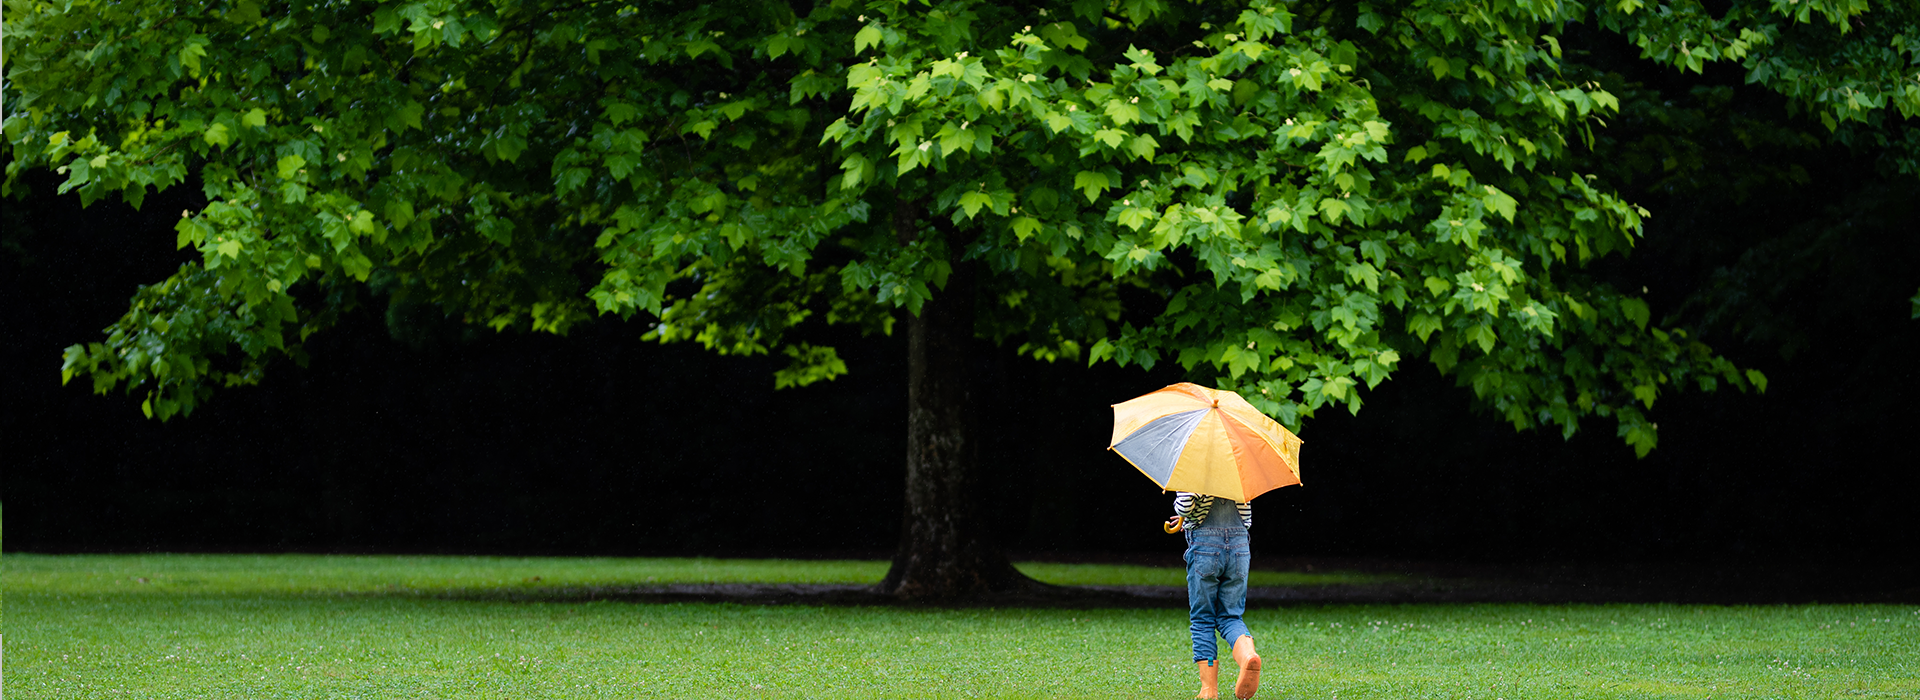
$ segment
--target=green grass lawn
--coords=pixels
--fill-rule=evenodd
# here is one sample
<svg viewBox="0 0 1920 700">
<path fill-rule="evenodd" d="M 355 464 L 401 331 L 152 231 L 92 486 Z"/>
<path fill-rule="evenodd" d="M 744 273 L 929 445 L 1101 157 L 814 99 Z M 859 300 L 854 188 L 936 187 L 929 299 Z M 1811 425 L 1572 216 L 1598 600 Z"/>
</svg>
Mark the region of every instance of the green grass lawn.
<svg viewBox="0 0 1920 700">
<path fill-rule="evenodd" d="M 600 602 L 524 602 L 512 594 L 540 588 L 706 582 L 865 583 L 885 572 L 881 562 L 421 557 L 215 556 L 8 556 L 0 560 L 0 586 L 4 586 L 5 692 L 11 698 L 368 698 L 1038 697 L 1183 698 L 1194 692 L 1182 611 L 1163 609 L 924 609 Z M 1262 698 L 1920 698 L 1920 607 L 1894 606 L 1481 605 L 1258 607 L 1247 614 L 1268 664 Z M 1068 584 L 1179 583 L 1180 570 L 1035 563 L 1021 567 L 1044 580 Z M 1367 576 L 1269 574 L 1266 585 L 1332 585 L 1372 580 Z"/>
</svg>

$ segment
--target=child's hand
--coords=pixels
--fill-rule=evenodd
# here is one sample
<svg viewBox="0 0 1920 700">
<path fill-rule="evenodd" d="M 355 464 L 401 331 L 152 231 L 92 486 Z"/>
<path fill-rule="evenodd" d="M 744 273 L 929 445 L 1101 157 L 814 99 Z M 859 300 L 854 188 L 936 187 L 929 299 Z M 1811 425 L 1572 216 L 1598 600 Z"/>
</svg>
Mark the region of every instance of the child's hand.
<svg viewBox="0 0 1920 700">
<path fill-rule="evenodd" d="M 1170 534 L 1176 533 L 1180 531 L 1182 526 L 1183 520 L 1182 516 L 1177 515 L 1169 518 L 1162 526 L 1163 532 Z"/>
</svg>

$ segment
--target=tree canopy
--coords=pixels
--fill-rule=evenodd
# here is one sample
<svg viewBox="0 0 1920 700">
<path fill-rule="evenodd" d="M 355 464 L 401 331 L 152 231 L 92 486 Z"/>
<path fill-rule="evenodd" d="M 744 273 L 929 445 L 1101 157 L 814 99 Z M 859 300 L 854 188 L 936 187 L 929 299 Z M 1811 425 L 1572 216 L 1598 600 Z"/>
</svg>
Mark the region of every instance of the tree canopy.
<svg viewBox="0 0 1920 700">
<path fill-rule="evenodd" d="M 1293 426 L 1327 404 L 1359 410 L 1362 395 L 1412 358 L 1433 362 L 1517 427 L 1551 426 L 1571 435 L 1583 416 L 1607 416 L 1642 456 L 1658 437 L 1648 411 L 1668 390 L 1765 384 L 1680 328 L 1663 328 L 1639 292 L 1595 271 L 1596 261 L 1631 251 L 1650 212 L 1614 193 L 1592 143 L 1619 111 L 1619 77 L 1590 62 L 1591 46 L 1562 46 L 1575 33 L 1631 43 L 1643 59 L 1694 73 L 1722 60 L 1816 118 L 1837 142 L 1880 153 L 1888 171 L 1920 174 L 1920 45 L 1913 6 L 1847 0 L 1663 4 L 1552 2 L 867 2 L 676 4 L 672 2 L 330 2 L 283 7 L 241 2 L 9 2 L 8 187 L 23 169 L 54 167 L 86 202 L 196 181 L 208 205 L 182 214 L 177 241 L 201 259 L 139 291 L 104 339 L 67 348 L 62 376 L 135 392 L 159 419 L 191 409 L 219 385 L 251 384 L 367 288 L 488 326 L 561 332 L 597 314 L 647 318 L 649 339 L 698 341 L 723 353 L 786 353 L 778 385 L 808 384 L 848 370 L 809 328 L 837 323 L 882 333 L 944 291 L 956 267 L 977 268 L 975 333 L 1044 359 L 1182 364 Z"/>
<path fill-rule="evenodd" d="M 969 3 L 674 4 L 469 2 L 321 3 L 263 14 L 259 2 L 169 3 L 13 3 L 8 169 L 57 166 L 84 200 L 198 180 L 210 204 L 182 214 L 178 243 L 200 250 L 201 262 L 141 291 L 105 341 L 69 348 L 64 372 L 90 375 L 98 389 L 135 388 L 158 417 L 189 410 L 214 386 L 256 382 L 266 361 L 328 323 L 330 307 L 353 282 L 446 306 L 473 323 L 559 332 L 595 313 L 655 316 L 654 338 L 697 340 L 724 353 L 783 351 L 795 360 L 778 382 L 795 385 L 846 371 L 831 349 L 792 339 L 794 328 L 817 321 L 889 328 L 892 308 L 917 312 L 961 259 L 989 268 L 982 332 L 1039 356 L 1204 367 L 1289 424 L 1331 401 L 1352 409 L 1410 353 L 1453 373 L 1518 427 L 1553 424 L 1570 433 L 1585 413 L 1609 415 L 1642 453 L 1655 443 L 1644 409 L 1671 386 L 1758 382 L 1683 334 L 1655 326 L 1643 300 L 1582 273 L 1585 262 L 1630 248 L 1646 213 L 1582 170 L 1581 143 L 1619 107 L 1598 73 L 1559 45 L 1569 23 L 1586 22 L 1626 36 L 1651 60 L 1698 72 L 1707 61 L 1732 61 L 1828 123 L 1838 139 L 1881 147 L 1902 172 L 1915 169 L 1915 134 L 1899 126 L 1920 107 L 1912 15 L 1856 2 L 1738 3 L 1716 18 L 1697 3 L 1254 3 L 1076 2 L 1054 6 Z M 928 225 L 889 226 L 911 206 L 926 210 Z"/>
<path fill-rule="evenodd" d="M 8 169 L 57 166 L 84 200 L 116 193 L 137 204 L 148 189 L 197 179 L 210 204 L 183 214 L 177 239 L 202 259 L 141 292 L 104 341 L 69 348 L 64 372 L 140 391 L 156 416 L 190 410 L 212 386 L 256 382 L 266 361 L 327 324 L 342 287 L 369 281 L 387 292 L 444 305 L 473 323 L 558 332 L 597 313 L 654 316 L 653 338 L 697 340 L 724 353 L 784 352 L 795 359 L 778 383 L 797 385 L 845 371 L 832 349 L 795 339 L 795 328 L 821 321 L 888 329 L 893 308 L 917 312 L 961 259 L 986 267 L 982 333 L 1039 356 L 1206 368 L 1288 424 L 1331 402 L 1353 409 L 1410 354 L 1455 374 L 1518 428 L 1550 423 L 1571 434 L 1583 414 L 1609 415 L 1642 453 L 1655 443 L 1646 408 L 1674 386 L 1760 383 L 1675 329 L 1658 328 L 1641 298 L 1583 273 L 1587 261 L 1631 248 L 1645 212 L 1583 170 L 1582 142 L 1619 107 L 1600 74 L 1559 45 L 1569 23 L 1584 22 L 1627 36 L 1651 60 L 1698 72 L 1707 61 L 1732 61 L 1828 123 L 1837 139 L 1879 146 L 1902 172 L 1915 170 L 1915 134 L 1901 125 L 1920 107 L 1913 15 L 1856 2 L 1736 3 L 1716 18 L 1699 4 L 1158 2 L 741 4 L 448 2 L 322 3 L 276 10 L 240 3 L 12 3 Z M 894 225 L 906 208 L 924 209 L 926 224 Z"/>
</svg>

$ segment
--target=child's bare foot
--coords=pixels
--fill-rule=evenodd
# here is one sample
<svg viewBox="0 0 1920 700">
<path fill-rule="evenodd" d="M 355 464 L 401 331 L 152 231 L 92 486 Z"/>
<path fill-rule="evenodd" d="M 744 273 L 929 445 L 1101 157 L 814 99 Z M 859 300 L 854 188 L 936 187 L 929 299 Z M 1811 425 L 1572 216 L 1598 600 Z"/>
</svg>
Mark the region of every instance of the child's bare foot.
<svg viewBox="0 0 1920 700">
<path fill-rule="evenodd" d="M 1247 635 L 1242 635 L 1234 643 L 1233 652 L 1236 662 L 1240 669 L 1235 688 L 1235 697 L 1244 700 L 1253 697 L 1258 688 L 1261 665 L 1261 660 L 1256 650 L 1253 638 Z"/>
<path fill-rule="evenodd" d="M 1199 699 L 1214 700 L 1218 698 L 1218 683 L 1217 678 L 1218 668 L 1214 660 L 1196 662 L 1201 681 L 1201 690 L 1195 697 Z"/>
</svg>

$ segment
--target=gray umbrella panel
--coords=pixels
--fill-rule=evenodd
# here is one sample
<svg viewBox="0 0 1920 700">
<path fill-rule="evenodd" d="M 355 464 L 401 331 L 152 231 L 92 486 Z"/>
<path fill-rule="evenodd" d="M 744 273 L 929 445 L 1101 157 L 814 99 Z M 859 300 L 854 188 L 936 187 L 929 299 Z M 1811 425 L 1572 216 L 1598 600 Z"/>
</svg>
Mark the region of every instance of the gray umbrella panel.
<svg viewBox="0 0 1920 700">
<path fill-rule="evenodd" d="M 1167 483 L 1198 422 L 1213 408 L 1209 407 L 1185 412 L 1171 414 L 1155 419 L 1111 447 L 1164 488 Z"/>
</svg>

